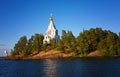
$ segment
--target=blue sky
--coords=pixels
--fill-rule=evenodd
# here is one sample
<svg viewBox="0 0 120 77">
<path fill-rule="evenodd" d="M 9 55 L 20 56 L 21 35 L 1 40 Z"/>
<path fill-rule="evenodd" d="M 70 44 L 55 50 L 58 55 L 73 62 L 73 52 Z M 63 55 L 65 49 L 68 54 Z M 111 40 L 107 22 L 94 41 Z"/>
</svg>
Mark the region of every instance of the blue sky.
<svg viewBox="0 0 120 77">
<path fill-rule="evenodd" d="M 49 24 L 49 18 L 51 13 L 53 14 L 54 20 L 55 25 L 58 30 L 60 35 L 62 30 L 71 30 L 75 36 L 78 36 L 80 32 L 84 29 L 88 29 L 93 28 L 100 27 L 104 29 L 110 30 L 116 33 L 120 32 L 120 0 L 0 0 L 0 49 L 13 49 L 14 46 L 17 42 L 21 36 L 26 35 L 28 39 L 29 38 L 36 33 L 46 34 L 45 33 L 45 32 Z"/>
</svg>

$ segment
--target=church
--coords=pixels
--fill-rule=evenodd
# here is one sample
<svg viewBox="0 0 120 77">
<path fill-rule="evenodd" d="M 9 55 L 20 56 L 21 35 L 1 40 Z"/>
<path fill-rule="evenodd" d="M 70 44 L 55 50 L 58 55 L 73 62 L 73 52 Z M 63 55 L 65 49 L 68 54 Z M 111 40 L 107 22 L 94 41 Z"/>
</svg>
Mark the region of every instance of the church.
<svg viewBox="0 0 120 77">
<path fill-rule="evenodd" d="M 54 20 L 52 16 L 50 16 L 50 22 L 48 26 L 48 29 L 46 31 L 43 42 L 45 44 L 46 43 L 50 43 L 50 40 L 53 39 L 56 41 L 54 42 L 58 42 L 59 40 L 58 30 L 56 28 L 53 21 Z"/>
</svg>

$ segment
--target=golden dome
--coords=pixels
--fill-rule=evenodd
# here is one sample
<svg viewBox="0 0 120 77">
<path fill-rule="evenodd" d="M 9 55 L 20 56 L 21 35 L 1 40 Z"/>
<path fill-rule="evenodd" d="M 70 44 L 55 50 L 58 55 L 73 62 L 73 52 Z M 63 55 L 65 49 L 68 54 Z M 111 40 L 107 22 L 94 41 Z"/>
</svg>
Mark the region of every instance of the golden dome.
<svg viewBox="0 0 120 77">
<path fill-rule="evenodd" d="M 53 17 L 50 17 L 50 21 L 53 21 Z"/>
</svg>

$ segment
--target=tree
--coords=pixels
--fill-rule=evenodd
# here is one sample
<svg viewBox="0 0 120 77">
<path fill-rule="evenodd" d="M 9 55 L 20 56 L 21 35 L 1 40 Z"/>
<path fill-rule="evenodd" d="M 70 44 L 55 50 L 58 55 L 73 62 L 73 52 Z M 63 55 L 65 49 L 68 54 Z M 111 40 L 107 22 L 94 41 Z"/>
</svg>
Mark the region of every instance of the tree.
<svg viewBox="0 0 120 77">
<path fill-rule="evenodd" d="M 16 55 L 21 55 L 19 54 L 26 55 L 26 50 L 27 40 L 26 36 L 22 36 L 24 37 L 21 37 L 17 44 L 15 44 L 14 50 L 13 54 Z"/>
<path fill-rule="evenodd" d="M 60 40 L 59 40 L 57 49 L 63 52 L 64 52 L 66 47 L 65 47 L 64 43 L 66 40 L 66 38 L 67 34 L 65 30 L 62 30 L 62 35 Z"/>
<path fill-rule="evenodd" d="M 118 48 L 119 46 L 119 42 L 118 40 L 119 38 L 116 33 L 114 33 L 109 30 L 102 30 L 101 28 L 97 28 L 95 29 L 91 28 L 90 30 L 85 30 L 82 32 L 81 32 L 77 38 L 77 43 L 78 41 L 77 48 L 77 53 L 84 54 L 86 54 L 94 51 L 97 50 L 101 51 L 102 55 L 107 56 L 113 56 L 118 54 L 119 52 Z"/>
<path fill-rule="evenodd" d="M 77 53 L 80 54 L 84 55 L 88 53 L 88 49 L 89 47 L 85 34 L 84 36 L 84 31 L 83 33 L 81 32 L 77 38 L 77 44 L 78 42 L 77 47 Z"/>
<path fill-rule="evenodd" d="M 107 46 L 106 39 L 102 39 L 104 40 L 101 40 L 98 44 L 97 48 L 101 53 L 103 56 L 108 56 L 108 54 L 109 50 Z"/>
<path fill-rule="evenodd" d="M 29 55 L 33 53 L 34 51 L 34 47 L 33 49 L 34 43 L 34 36 L 30 36 L 32 37 L 28 40 L 27 47 L 27 52 Z"/>
<path fill-rule="evenodd" d="M 76 47 L 75 49 L 76 45 L 76 39 L 72 33 L 71 31 L 66 32 L 65 30 L 62 30 L 62 34 L 61 39 L 58 44 L 58 48 L 62 51 L 66 53 L 72 52 L 75 51 Z"/>
<path fill-rule="evenodd" d="M 120 47 L 119 49 L 120 45 L 120 31 L 118 34 L 117 46 L 118 55 L 120 56 Z"/>
<path fill-rule="evenodd" d="M 67 39 L 66 42 L 68 43 L 68 47 L 67 45 L 69 52 L 72 52 L 76 51 L 76 39 L 72 32 L 70 31 L 68 31 L 67 35 Z"/>
<path fill-rule="evenodd" d="M 43 50 L 43 38 L 44 38 L 42 34 L 34 34 L 36 35 L 32 36 L 31 37 L 28 41 L 26 37 L 26 36 L 21 37 L 19 41 L 18 40 L 18 44 L 17 42 L 14 47 L 14 51 L 11 53 L 14 55 L 20 55 L 27 56 L 34 53 L 34 52 L 38 52 Z"/>
<path fill-rule="evenodd" d="M 41 34 L 35 34 L 34 38 L 33 39 L 33 45 L 34 49 L 33 47 L 34 51 L 37 51 L 38 52 L 42 50 L 43 42 L 44 36 Z"/>
<path fill-rule="evenodd" d="M 112 32 L 108 30 L 109 31 L 105 30 L 103 32 L 104 37 L 103 35 L 100 42 L 99 41 L 98 50 L 100 50 L 102 52 L 103 56 L 113 56 L 118 54 L 118 48 L 119 50 L 118 45 L 118 38 L 117 34 Z"/>
<path fill-rule="evenodd" d="M 57 43 L 55 39 L 51 39 L 50 41 L 50 45 L 51 49 L 55 49 L 57 47 Z"/>
</svg>

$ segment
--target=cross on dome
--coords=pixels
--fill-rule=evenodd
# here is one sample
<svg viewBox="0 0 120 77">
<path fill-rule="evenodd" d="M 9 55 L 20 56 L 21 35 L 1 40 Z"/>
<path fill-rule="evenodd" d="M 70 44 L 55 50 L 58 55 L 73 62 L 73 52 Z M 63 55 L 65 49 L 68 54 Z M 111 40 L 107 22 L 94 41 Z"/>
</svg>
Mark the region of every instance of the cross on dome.
<svg viewBox="0 0 120 77">
<path fill-rule="evenodd" d="M 50 21 L 53 21 L 53 14 L 51 13 L 50 17 Z"/>
</svg>

